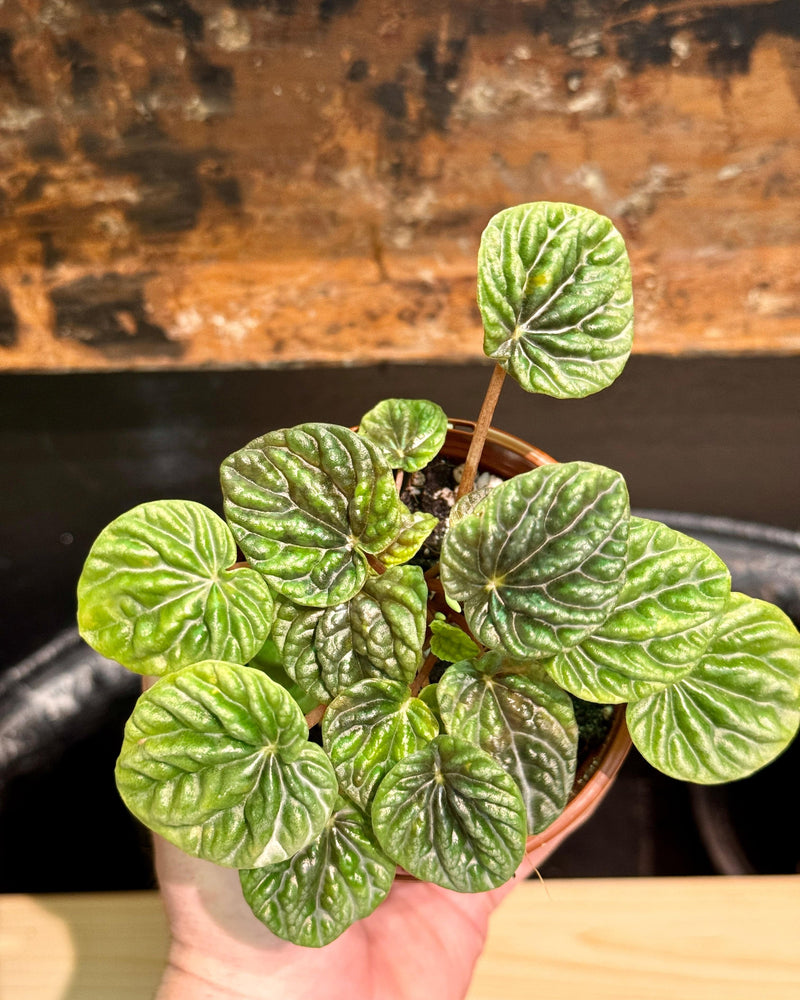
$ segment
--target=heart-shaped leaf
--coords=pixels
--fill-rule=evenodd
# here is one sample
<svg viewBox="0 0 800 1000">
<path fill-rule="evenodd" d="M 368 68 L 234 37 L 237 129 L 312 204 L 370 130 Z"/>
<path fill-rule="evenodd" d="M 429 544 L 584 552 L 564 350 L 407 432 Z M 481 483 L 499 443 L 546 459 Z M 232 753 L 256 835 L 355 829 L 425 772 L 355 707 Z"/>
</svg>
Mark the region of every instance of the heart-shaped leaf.
<svg viewBox="0 0 800 1000">
<path fill-rule="evenodd" d="M 324 746 L 329 755 L 343 793 L 367 811 L 375 788 L 389 770 L 399 761 L 420 749 L 432 740 L 439 732 L 438 723 L 428 707 L 420 700 L 412 697 L 408 686 L 396 681 L 380 678 L 368 678 L 350 687 L 331 702 L 323 719 L 322 729 Z"/>
<path fill-rule="evenodd" d="M 320 608 L 340 604 L 359 592 L 368 574 L 365 553 L 379 553 L 395 539 L 401 527 L 405 509 L 397 495 L 390 467 L 375 446 L 347 428 L 326 424 L 310 423 L 264 435 L 228 457 L 220 468 L 226 515 L 236 538 L 251 565 L 264 575 L 273 589 L 296 603 Z"/>
<path fill-rule="evenodd" d="M 786 615 L 774 606 L 734 592 L 705 654 L 691 673 L 673 685 L 627 707 L 627 720 L 633 743 L 650 763 L 674 778 L 705 784 L 719 783 L 745 777 L 773 760 L 793 740 L 800 722 L 800 636 Z"/>
<path fill-rule="evenodd" d="M 571 699 L 568 694 L 540 673 L 519 673 L 520 665 L 495 652 L 489 652 L 477 660 L 457 662 L 447 669 L 438 683 L 438 699 L 447 732 L 476 744 L 491 755 L 514 779 L 521 791 L 526 810 L 528 834 L 539 833 L 560 815 L 567 803 L 574 783 L 578 737 L 578 729 Z"/>
<path fill-rule="evenodd" d="M 627 574 L 617 605 L 608 619 L 577 647 L 564 651 L 546 665 L 549 673 L 562 686 L 581 699 L 603 703 L 634 702 L 680 679 L 691 671 L 707 647 L 730 593 L 730 576 L 724 563 L 706 545 L 658 522 L 631 517 Z"/>
<path fill-rule="evenodd" d="M 401 529 L 396 539 L 384 550 L 378 554 L 378 560 L 387 567 L 398 565 L 406 562 L 414 556 L 431 533 L 438 523 L 438 519 L 432 514 L 421 511 L 412 512 L 407 510 L 407 515 L 403 515 Z"/>
<path fill-rule="evenodd" d="M 227 525 L 213 511 L 194 501 L 167 500 L 142 504 L 117 518 L 103 530 L 91 548 L 78 584 L 78 619 L 81 636 L 97 651 L 136 672 L 158 676 L 210 657 L 243 664 L 261 647 L 269 631 L 273 614 L 272 596 L 264 580 L 251 568 L 235 568 L 236 546 Z"/>
<path fill-rule="evenodd" d="M 489 648 L 501 647 L 511 656 L 525 660 L 550 656 L 578 643 L 603 622 L 613 608 L 625 578 L 629 514 L 627 487 L 621 475 L 605 467 L 579 462 L 543 466 L 517 476 L 495 488 L 476 509 L 447 531 L 442 549 L 440 574 L 448 597 L 462 604 L 471 633 Z"/>
<path fill-rule="evenodd" d="M 427 400 L 387 399 L 380 402 L 363 417 L 359 426 L 359 433 L 379 447 L 392 468 L 412 472 L 423 468 L 438 454 L 444 442 L 448 426 L 447 416 L 440 406 Z"/>
<path fill-rule="evenodd" d="M 324 609 L 302 608 L 279 600 L 273 636 L 281 651 L 285 669 L 305 690 L 321 701 L 327 701 L 364 677 L 385 676 L 408 683 L 413 679 L 421 663 L 425 629 L 427 589 L 421 567 L 404 565 L 390 568 L 382 576 L 368 578 L 362 591 L 350 601 L 336 607 Z"/>
<path fill-rule="evenodd" d="M 438 659 L 452 663 L 476 657 L 480 651 L 477 645 L 461 628 L 438 617 L 434 617 L 429 624 L 431 634 L 430 647 L 431 651 Z"/>
<path fill-rule="evenodd" d="M 525 809 L 517 784 L 489 754 L 463 739 L 445 735 L 436 737 L 430 744 L 395 765 L 381 782 L 373 801 L 371 816 L 375 833 L 384 851 L 415 877 L 461 892 L 476 892 L 492 889 L 508 881 L 523 858 L 526 835 Z"/>
<path fill-rule="evenodd" d="M 125 730 L 125 738 L 116 769 L 117 788 L 132 813 L 154 831 L 189 854 L 226 866 L 247 869 L 283 861 L 311 842 L 328 822 L 337 794 L 336 776 L 323 749 L 307 741 L 308 729 L 300 709 L 285 690 L 256 669 L 208 660 L 185 668 L 161 680 L 140 696 Z"/>
<path fill-rule="evenodd" d="M 368 821 L 357 808 L 340 797 L 330 819 L 317 839 L 286 861 L 268 867 L 239 871 L 244 896 L 256 917 L 275 934 L 298 945 L 309 947 L 321 947 L 330 943 L 356 921 L 369 915 L 387 896 L 395 875 L 395 864 L 384 855 L 377 844 Z"/>
<path fill-rule="evenodd" d="M 287 690 L 305 716 L 319 705 L 320 701 L 310 695 L 285 672 L 277 644 L 270 638 L 247 665 L 263 672 L 272 680 Z"/>
<path fill-rule="evenodd" d="M 478 300 L 484 324 L 484 352 L 495 360 L 527 390 L 561 398 L 586 396 L 610 385 L 622 371 L 631 350 L 633 331 L 633 304 L 630 266 L 624 241 L 609 220 L 587 209 L 565 204 L 544 203 L 524 204 L 501 212 L 490 221 L 482 237 L 478 260 Z"/>
</svg>

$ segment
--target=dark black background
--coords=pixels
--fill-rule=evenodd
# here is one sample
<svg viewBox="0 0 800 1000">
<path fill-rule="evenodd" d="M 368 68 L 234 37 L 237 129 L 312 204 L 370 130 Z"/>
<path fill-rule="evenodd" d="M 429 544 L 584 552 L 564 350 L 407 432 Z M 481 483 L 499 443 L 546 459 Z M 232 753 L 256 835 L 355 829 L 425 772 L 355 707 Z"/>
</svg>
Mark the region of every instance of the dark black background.
<svg viewBox="0 0 800 1000">
<path fill-rule="evenodd" d="M 0 671 L 10 668 L 74 621 L 76 579 L 92 540 L 109 520 L 141 501 L 182 496 L 220 509 L 217 467 L 226 455 L 266 430 L 314 419 L 351 424 L 379 399 L 389 396 L 432 397 L 454 416 L 476 417 L 490 370 L 479 364 L 248 371 L 0 376 Z M 704 512 L 800 529 L 800 358 L 633 358 L 617 383 L 599 395 L 572 402 L 530 396 L 508 381 L 494 422 L 564 460 L 581 458 L 609 465 L 626 475 L 634 507 Z M 129 704 L 114 705 L 103 728 L 78 733 L 71 748 L 43 771 L 14 779 L 0 801 L 3 860 L 0 891 L 31 891 L 134 888 L 151 884 L 142 834 L 116 800 L 112 769 Z M 655 774 L 633 755 L 597 818 L 568 842 L 543 870 L 552 875 L 698 874 L 712 870 L 693 825 L 686 787 Z"/>
</svg>

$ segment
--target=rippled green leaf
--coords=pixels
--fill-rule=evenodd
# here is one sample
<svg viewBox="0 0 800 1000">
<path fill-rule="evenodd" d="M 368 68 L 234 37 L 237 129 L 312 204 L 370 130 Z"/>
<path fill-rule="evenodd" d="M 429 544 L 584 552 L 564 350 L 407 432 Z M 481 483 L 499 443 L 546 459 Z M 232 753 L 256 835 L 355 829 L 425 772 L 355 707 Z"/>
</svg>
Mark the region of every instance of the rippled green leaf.
<svg viewBox="0 0 800 1000">
<path fill-rule="evenodd" d="M 582 699 L 602 703 L 634 702 L 680 679 L 691 671 L 708 645 L 730 593 L 730 576 L 724 563 L 704 544 L 655 521 L 635 517 L 631 518 L 626 581 L 614 611 L 602 626 L 576 647 L 563 652 L 547 665 L 548 672 L 560 685 Z"/>
<path fill-rule="evenodd" d="M 489 223 L 483 235 L 478 258 L 478 300 L 484 323 L 484 352 L 499 363 L 527 390 L 561 398 L 586 396 L 608 386 L 621 373 L 631 350 L 633 330 L 633 304 L 630 266 L 623 239 L 609 220 L 587 209 L 566 204 L 545 202 L 522 205 L 499 212 Z"/>
<path fill-rule="evenodd" d="M 674 778 L 710 785 L 745 777 L 772 761 L 793 740 L 800 722 L 800 636 L 786 615 L 774 606 L 734 592 L 704 656 L 691 673 L 673 685 L 628 706 L 627 721 L 634 744 L 650 763 Z"/>
<path fill-rule="evenodd" d="M 523 857 L 526 837 L 525 807 L 515 782 L 489 754 L 467 741 L 451 736 L 439 736 L 424 748 L 396 764 L 379 785 L 371 812 L 374 831 L 384 851 L 407 871 L 419 878 L 460 892 L 476 892 L 495 888 L 511 878 Z"/>
<path fill-rule="evenodd" d="M 388 679 L 369 678 L 350 687 L 331 702 L 323 719 L 323 744 L 330 757 L 342 791 L 363 809 L 368 809 L 375 787 L 394 764 L 425 746 L 438 734 L 439 728 L 435 718 L 424 702 L 412 697 L 408 685 Z"/>
<path fill-rule="evenodd" d="M 142 504 L 117 518 L 105 528 L 92 546 L 78 584 L 78 619 L 81 636 L 98 652 L 141 674 L 161 675 L 198 661 L 214 657 L 243 664 L 261 647 L 269 631 L 274 607 L 268 586 L 252 568 L 235 568 L 236 546 L 227 525 L 215 513 L 197 502 L 170 500 Z"/>
<path fill-rule="evenodd" d="M 600 625 L 612 610 L 625 579 L 629 513 L 627 489 L 620 474 L 601 466 L 574 462 L 544 466 L 519 475 L 495 488 L 475 510 L 449 529 L 442 548 L 441 576 L 447 595 L 462 604 L 470 632 L 487 647 L 502 647 L 509 655 L 525 660 L 550 656 L 578 643 Z"/>
<path fill-rule="evenodd" d="M 287 690 L 300 708 L 305 716 L 320 704 L 320 700 L 310 695 L 286 673 L 277 645 L 273 640 L 269 639 L 262 648 L 250 661 L 247 665 L 263 672 L 272 680 Z"/>
<path fill-rule="evenodd" d="M 325 608 L 348 600 L 363 587 L 368 571 L 365 553 L 380 553 L 395 539 L 402 526 L 405 508 L 398 498 L 391 470 L 376 447 L 349 429 L 330 424 L 310 423 L 264 435 L 228 457 L 220 468 L 227 517 L 237 541 L 252 566 L 262 573 L 274 590 L 296 603 Z"/>
<path fill-rule="evenodd" d="M 440 679 L 437 693 L 443 721 L 448 732 L 476 744 L 491 755 L 514 779 L 521 791 L 526 810 L 528 833 L 539 833 L 561 814 L 571 794 L 575 775 L 578 733 L 572 701 L 568 694 L 538 671 L 520 672 L 520 663 L 505 659 L 500 653 L 490 652 L 477 659 L 452 664 Z"/>
<path fill-rule="evenodd" d="M 435 617 L 429 624 L 431 635 L 430 647 L 432 652 L 438 659 L 452 663 L 462 660 L 470 659 L 478 655 L 480 651 L 476 643 L 459 627 L 440 618 Z"/>
<path fill-rule="evenodd" d="M 286 861 L 264 868 L 239 871 L 244 895 L 255 916 L 275 934 L 298 945 L 320 947 L 329 944 L 356 921 L 369 915 L 388 894 L 395 874 L 395 864 L 386 857 L 379 847 L 367 819 L 357 808 L 340 797 L 330 819 L 317 839 Z"/>
<path fill-rule="evenodd" d="M 308 729 L 299 707 L 284 689 L 253 668 L 206 660 L 163 678 L 141 695 L 126 726 L 123 746 L 116 768 L 117 788 L 130 811 L 151 829 L 186 852 L 224 866 L 250 868 L 283 861 L 313 841 L 329 819 L 337 793 L 336 777 L 323 749 L 307 741 Z"/>
<path fill-rule="evenodd" d="M 384 676 L 407 682 L 412 680 L 421 664 L 428 590 L 420 567 L 404 565 L 390 568 L 381 576 L 369 578 L 360 593 L 343 605 L 325 609 L 303 608 L 279 600 L 273 635 L 282 655 L 285 669 L 304 689 L 321 701 L 327 701 L 359 680 L 371 676 Z"/>
<path fill-rule="evenodd" d="M 367 438 L 380 448 L 392 468 L 412 472 L 423 468 L 438 454 L 444 442 L 448 423 L 446 414 L 438 404 L 426 400 L 394 399 L 382 400 L 362 418 L 358 433 Z"/>
</svg>

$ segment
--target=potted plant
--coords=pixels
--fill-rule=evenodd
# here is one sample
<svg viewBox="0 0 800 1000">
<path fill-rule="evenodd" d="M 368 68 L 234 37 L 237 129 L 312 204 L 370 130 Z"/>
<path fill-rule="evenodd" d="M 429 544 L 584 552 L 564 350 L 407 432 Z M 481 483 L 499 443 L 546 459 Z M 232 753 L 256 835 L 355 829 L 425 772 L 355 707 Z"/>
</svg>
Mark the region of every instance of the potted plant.
<svg viewBox="0 0 800 1000">
<path fill-rule="evenodd" d="M 631 516 L 627 488 L 620 473 L 588 462 L 560 463 L 489 428 L 505 374 L 530 391 L 576 398 L 605 388 L 621 373 L 631 349 L 633 314 L 630 268 L 623 241 L 607 218 L 566 204 L 535 203 L 501 211 L 484 231 L 478 259 L 478 300 L 484 323 L 484 350 L 497 363 L 477 425 L 466 429 L 431 401 L 386 399 L 363 416 L 357 429 L 318 423 L 270 431 L 225 459 L 220 472 L 226 520 L 194 501 L 158 501 L 138 506 L 109 524 L 91 548 L 78 587 L 80 632 L 93 648 L 157 682 L 140 696 L 129 721 L 116 771 L 118 789 L 134 816 L 188 854 L 239 870 L 243 893 L 255 915 L 276 934 L 300 945 L 324 946 L 383 901 L 398 871 L 465 893 L 497 888 L 515 873 L 531 836 L 551 835 L 574 793 L 579 736 L 576 714 L 595 723 L 617 712 L 617 746 L 627 740 L 618 715 L 624 711 L 634 744 L 654 766 L 679 779 L 709 783 L 734 780 L 767 764 L 792 740 L 800 721 L 800 634 L 775 606 L 731 592 L 728 569 L 707 546 L 658 522 Z M 497 477 L 476 477 L 489 458 Z"/>
</svg>

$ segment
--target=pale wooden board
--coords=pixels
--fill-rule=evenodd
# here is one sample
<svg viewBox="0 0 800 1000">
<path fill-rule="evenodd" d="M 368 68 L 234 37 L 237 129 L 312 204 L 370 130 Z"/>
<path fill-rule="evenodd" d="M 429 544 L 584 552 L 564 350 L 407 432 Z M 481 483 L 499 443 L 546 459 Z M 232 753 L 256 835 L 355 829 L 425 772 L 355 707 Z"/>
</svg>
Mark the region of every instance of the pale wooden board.
<svg viewBox="0 0 800 1000">
<path fill-rule="evenodd" d="M 518 888 L 493 917 L 488 945 L 478 965 L 468 1000 L 519 1000 L 537 997 L 553 1000 L 798 1000 L 800 991 L 800 875 L 788 877 L 548 881 L 546 885 L 529 882 Z M 166 925 L 155 893 L 72 895 L 68 896 L 0 896 L 0 998 L 8 1000 L 146 1000 L 153 996 L 166 951 Z"/>
</svg>

